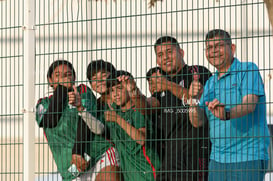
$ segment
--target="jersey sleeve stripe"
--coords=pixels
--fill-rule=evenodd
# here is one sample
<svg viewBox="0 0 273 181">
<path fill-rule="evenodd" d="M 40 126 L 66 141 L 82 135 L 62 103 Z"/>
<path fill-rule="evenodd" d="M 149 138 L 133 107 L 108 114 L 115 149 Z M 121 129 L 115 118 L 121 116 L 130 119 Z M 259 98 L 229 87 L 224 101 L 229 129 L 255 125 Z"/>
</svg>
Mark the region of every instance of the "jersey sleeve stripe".
<svg viewBox="0 0 273 181">
<path fill-rule="evenodd" d="M 116 160 L 114 152 L 112 147 L 110 148 L 111 158 L 113 163 L 111 164 L 115 165 L 115 160 Z"/>
<path fill-rule="evenodd" d="M 45 138 L 48 143 L 47 137 L 45 131 L 43 131 L 44 135 Z"/>
<path fill-rule="evenodd" d="M 81 93 L 86 93 L 87 92 L 87 88 L 85 84 L 81 84 L 79 85 L 80 89 L 80 93 L 83 94 Z"/>
<path fill-rule="evenodd" d="M 146 153 L 145 146 L 141 147 L 143 148 L 143 154 L 146 159 L 150 165 L 153 171 L 154 179 L 156 179 L 156 171 L 152 163 L 151 162 L 151 161 L 148 155 L 146 155 Z"/>
<path fill-rule="evenodd" d="M 108 156 L 108 158 L 110 161 L 111 165 L 115 165 L 111 151 L 111 148 L 109 148 L 106 152 Z"/>
<path fill-rule="evenodd" d="M 113 148 L 114 147 L 109 148 L 111 149 L 113 156 L 114 161 L 114 165 L 117 165 L 117 163 L 115 151 Z"/>
<path fill-rule="evenodd" d="M 106 153 L 108 157 L 108 158 L 110 161 L 110 162 L 112 166 L 111 159 L 111 158 L 107 149 Z"/>
</svg>

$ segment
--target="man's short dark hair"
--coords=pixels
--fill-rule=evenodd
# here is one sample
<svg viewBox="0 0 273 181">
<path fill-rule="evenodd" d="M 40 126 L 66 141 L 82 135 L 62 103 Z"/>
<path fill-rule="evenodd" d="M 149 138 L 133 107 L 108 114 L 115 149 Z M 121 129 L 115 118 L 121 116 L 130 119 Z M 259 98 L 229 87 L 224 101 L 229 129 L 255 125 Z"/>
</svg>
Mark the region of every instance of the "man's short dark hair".
<svg viewBox="0 0 273 181">
<path fill-rule="evenodd" d="M 176 39 L 176 38 L 169 36 L 163 36 L 159 38 L 158 38 L 155 43 L 154 45 L 154 49 L 156 52 L 156 47 L 164 43 L 170 42 L 169 43 L 174 45 L 178 48 L 180 48 L 180 46 L 177 40 Z"/>
<path fill-rule="evenodd" d="M 221 29 L 216 29 L 209 31 L 206 35 L 206 42 L 209 39 L 211 39 L 215 37 L 218 37 L 224 39 L 222 40 L 226 42 L 226 43 L 231 45 L 232 43 L 231 37 L 228 32 L 225 31 Z"/>
<path fill-rule="evenodd" d="M 113 76 L 116 74 L 116 70 L 114 66 L 109 62 L 107 62 L 101 59 L 101 60 L 90 61 L 92 62 L 88 65 L 87 70 L 87 77 L 90 81 L 91 80 L 93 76 L 97 73 L 101 71 L 106 72 L 110 72 L 112 77 Z"/>
<path fill-rule="evenodd" d="M 56 68 L 60 65 L 67 65 L 72 71 L 73 76 L 75 77 L 76 73 L 75 75 L 75 70 L 73 66 L 69 61 L 65 60 L 57 60 L 53 62 L 50 66 L 47 73 L 47 79 L 51 78 L 52 76 L 53 71 L 54 73 L 55 68 Z"/>
<path fill-rule="evenodd" d="M 160 71 L 161 74 L 162 71 L 160 67 L 154 67 L 150 69 L 149 69 L 147 73 L 146 74 L 146 80 L 149 81 L 152 75 L 153 74 L 157 72 L 158 71 Z"/>
</svg>

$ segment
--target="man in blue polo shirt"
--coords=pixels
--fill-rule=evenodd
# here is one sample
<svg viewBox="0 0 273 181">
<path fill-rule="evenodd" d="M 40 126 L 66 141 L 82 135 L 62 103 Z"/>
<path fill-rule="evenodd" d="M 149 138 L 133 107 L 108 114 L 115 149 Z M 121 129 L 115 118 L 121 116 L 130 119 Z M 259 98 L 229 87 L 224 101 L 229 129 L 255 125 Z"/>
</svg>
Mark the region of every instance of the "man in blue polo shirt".
<svg viewBox="0 0 273 181">
<path fill-rule="evenodd" d="M 263 81 L 260 75 L 258 67 L 253 62 L 240 62 L 234 55 L 236 47 L 232 42 L 229 34 L 223 30 L 217 29 L 209 32 L 206 36 L 206 56 L 208 60 L 218 71 L 209 79 L 205 85 L 203 94 L 198 105 L 191 104 L 193 109 L 190 118 L 194 127 L 199 127 L 207 120 L 209 121 L 210 131 L 210 136 L 212 144 L 209 167 L 209 180 L 248 180 L 259 181 L 263 180 L 267 166 L 268 159 L 269 133 L 266 118 L 266 101 Z M 199 91 L 197 82 L 196 85 L 192 85 L 196 91 L 192 91 L 192 95 Z"/>
</svg>

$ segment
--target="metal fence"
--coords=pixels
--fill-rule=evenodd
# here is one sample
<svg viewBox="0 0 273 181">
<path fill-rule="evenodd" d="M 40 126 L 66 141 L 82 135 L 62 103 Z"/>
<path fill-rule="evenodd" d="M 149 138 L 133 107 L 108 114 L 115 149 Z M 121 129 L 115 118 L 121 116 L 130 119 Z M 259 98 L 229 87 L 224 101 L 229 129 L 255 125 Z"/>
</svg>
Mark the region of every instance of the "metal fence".
<svg viewBox="0 0 273 181">
<path fill-rule="evenodd" d="M 39 98 L 47 97 L 53 90 L 48 86 L 47 73 L 49 66 L 54 60 L 63 59 L 70 61 L 76 70 L 77 85 L 82 83 L 89 86 L 86 76 L 86 69 L 91 60 L 103 59 L 111 63 L 119 70 L 125 70 L 131 73 L 135 78 L 137 84 L 144 96 L 151 97 L 146 78 L 146 72 L 152 67 L 156 67 L 156 58 L 153 45 L 158 37 L 168 35 L 176 37 L 184 52 L 184 59 L 188 65 L 201 65 L 206 67 L 213 73 L 217 72 L 215 68 L 207 62 L 205 55 L 205 35 L 209 30 L 220 28 L 230 33 L 237 47 L 236 54 L 243 62 L 249 61 L 257 64 L 265 86 L 267 114 L 267 124 L 272 125 L 272 73 L 273 69 L 272 62 L 272 30 L 264 2 L 260 0 L 244 0 L 240 1 L 224 0 L 212 0 L 208 1 L 196 0 L 191 1 L 169 0 L 157 1 L 151 8 L 148 1 L 142 0 L 119 1 L 71 0 L 50 1 L 40 0 L 36 1 L 32 0 L 17 1 L 13 0 L 0 0 L 0 95 L 1 99 L 0 110 L 0 161 L 0 181 L 17 180 L 61 180 L 42 128 L 38 128 L 35 118 L 35 105 Z M 273 167 L 269 167 L 269 172 L 266 176 L 266 180 L 271 180 L 270 173 Z M 99 97 L 99 93 L 94 95 Z"/>
</svg>

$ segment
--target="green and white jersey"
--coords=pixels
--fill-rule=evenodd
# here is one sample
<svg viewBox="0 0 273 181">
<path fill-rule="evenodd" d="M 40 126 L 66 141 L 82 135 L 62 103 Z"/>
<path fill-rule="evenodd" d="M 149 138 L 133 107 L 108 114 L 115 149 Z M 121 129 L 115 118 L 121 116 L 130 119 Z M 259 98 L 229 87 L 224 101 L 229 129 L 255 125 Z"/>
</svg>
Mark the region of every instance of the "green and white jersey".
<svg viewBox="0 0 273 181">
<path fill-rule="evenodd" d="M 108 137 L 108 139 L 107 140 L 107 136 L 109 136 L 109 129 L 106 124 L 105 126 L 104 135 L 96 135 L 94 136 L 94 140 L 92 146 L 92 155 L 96 155 L 96 156 L 95 160 L 98 161 L 101 157 L 102 153 L 103 155 L 107 149 L 111 147 L 115 147 L 115 146 Z M 107 104 L 103 102 L 99 102 L 97 106 L 97 115 L 96 113 L 97 119 L 99 119 L 104 125 L 105 123 L 105 121 L 104 112 L 108 110 L 109 109 Z"/>
<path fill-rule="evenodd" d="M 152 146 L 151 148 L 146 140 L 145 145 L 146 146 L 142 146 L 130 137 L 118 124 L 114 122 L 107 122 L 106 124 L 110 127 L 111 139 L 114 143 L 116 148 L 118 151 L 120 158 L 122 171 L 123 171 L 124 180 L 137 181 L 141 181 L 154 180 L 156 170 L 158 170 L 160 166 L 160 162 L 156 150 Z M 147 133 L 152 131 L 151 121 L 146 119 L 141 113 L 133 109 L 123 112 L 120 110 L 116 110 L 117 114 L 118 114 L 126 121 L 130 124 L 137 129 L 142 128 L 146 128 L 146 135 L 151 135 Z M 147 141 L 149 138 L 146 138 Z"/>
<path fill-rule="evenodd" d="M 72 180 L 74 177 L 68 170 L 71 164 L 70 163 L 72 156 L 72 151 L 75 141 L 77 133 L 77 128 L 79 117 L 78 112 L 76 108 L 68 104 L 68 98 L 62 99 L 65 101 L 63 104 L 62 112 L 49 112 L 49 106 L 52 100 L 53 95 L 39 100 L 36 109 L 36 120 L 39 126 L 44 127 L 44 132 L 51 150 L 58 169 L 64 181 Z M 96 99 L 90 89 L 84 85 L 77 87 L 78 90 L 81 95 L 82 101 L 83 106 L 90 112 L 94 115 L 96 108 Z M 49 116 L 56 114 L 60 115 L 56 125 L 48 127 L 43 125 L 43 119 L 46 114 Z M 67 92 L 63 93 L 67 96 Z"/>
</svg>

